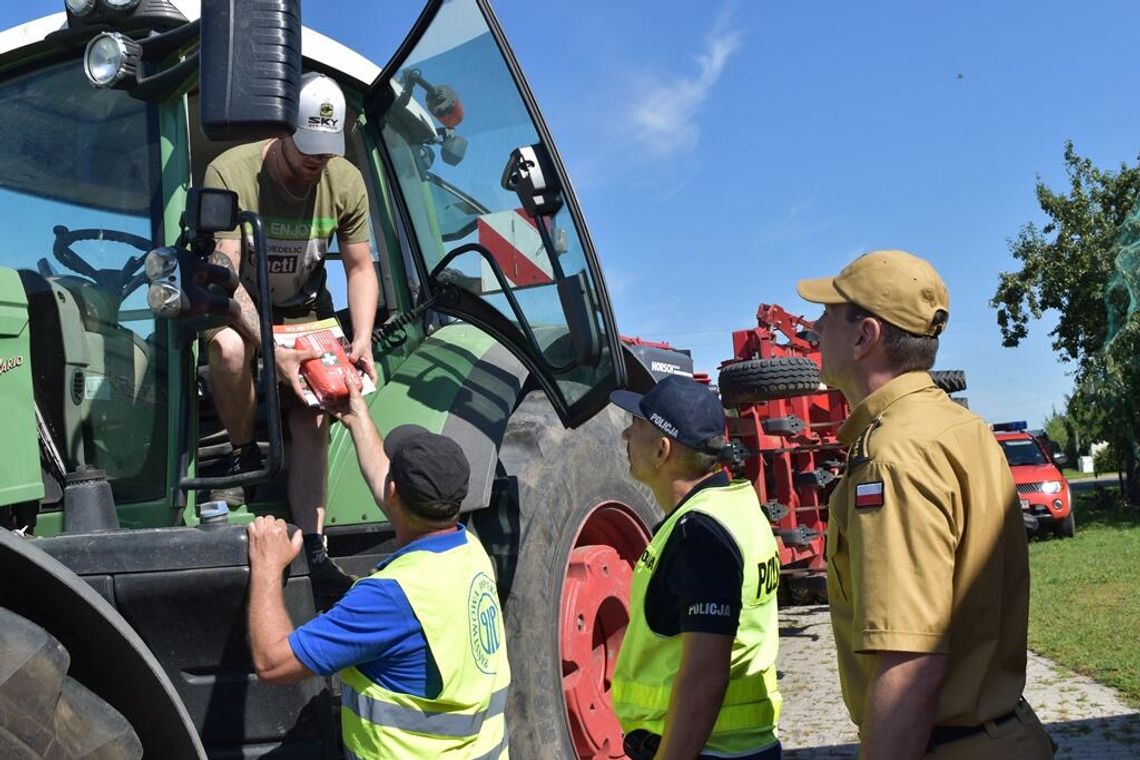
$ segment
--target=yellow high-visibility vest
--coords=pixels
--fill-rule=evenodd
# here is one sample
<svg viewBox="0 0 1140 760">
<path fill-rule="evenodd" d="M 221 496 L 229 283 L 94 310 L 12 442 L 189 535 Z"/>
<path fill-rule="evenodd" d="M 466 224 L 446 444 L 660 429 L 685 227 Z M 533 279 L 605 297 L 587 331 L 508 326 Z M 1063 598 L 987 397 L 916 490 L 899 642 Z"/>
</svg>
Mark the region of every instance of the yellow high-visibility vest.
<svg viewBox="0 0 1140 760">
<path fill-rule="evenodd" d="M 370 577 L 397 581 L 421 625 L 443 683 L 440 695 L 430 698 L 391 691 L 375 683 L 353 666 L 342 671 L 341 720 L 346 757 L 361 760 L 445 757 L 468 760 L 507 760 L 508 738 L 504 713 L 510 677 L 502 615 L 491 563 L 479 541 L 465 532 L 465 543 L 441 553 L 419 550 L 402 554 Z"/>
<path fill-rule="evenodd" d="M 778 689 L 775 664 L 778 647 L 778 622 L 776 596 L 779 577 L 779 559 L 775 540 L 750 481 L 735 481 L 725 487 L 707 487 L 697 492 L 669 516 L 650 542 L 635 567 L 631 592 L 630 619 L 616 664 L 611 693 L 614 709 L 626 734 L 638 728 L 663 735 L 671 691 L 682 660 L 682 635 L 662 636 L 650 629 L 645 616 L 646 591 L 672 530 L 683 515 L 698 511 L 715 519 L 735 541 L 743 558 L 742 610 L 730 657 L 728 688 L 704 751 L 732 755 L 765 748 L 776 742 L 775 730 L 782 702 Z"/>
</svg>

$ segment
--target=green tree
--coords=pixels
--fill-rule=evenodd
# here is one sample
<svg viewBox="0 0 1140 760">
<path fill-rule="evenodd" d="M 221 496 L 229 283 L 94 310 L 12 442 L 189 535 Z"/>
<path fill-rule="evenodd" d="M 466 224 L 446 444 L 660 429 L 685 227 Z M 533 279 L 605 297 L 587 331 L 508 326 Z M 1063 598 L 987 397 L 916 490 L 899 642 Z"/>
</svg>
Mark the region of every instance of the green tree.
<svg viewBox="0 0 1140 760">
<path fill-rule="evenodd" d="M 1140 239 L 1140 222 L 1130 216 L 1140 200 L 1140 165 L 1121 164 L 1118 170 L 1101 170 L 1076 152 L 1071 142 L 1066 142 L 1063 156 L 1069 186 L 1063 191 L 1054 191 L 1038 178 L 1036 185 L 1037 200 L 1048 221 L 1039 228 L 1031 222 L 1024 225 L 1009 245 L 1011 254 L 1022 265 L 1019 271 L 1002 273 L 992 302 L 1005 346 L 1017 346 L 1028 334 L 1030 321 L 1040 319 L 1046 310 L 1055 310 L 1059 319 L 1051 334 L 1053 346 L 1061 360 L 1077 363 L 1075 387 L 1065 412 L 1083 444 L 1093 440 L 1106 440 L 1121 453 L 1131 500 L 1135 503 L 1140 495 L 1136 445 L 1140 438 L 1140 363 L 1139 317 L 1132 314 L 1137 302 L 1132 260 L 1121 254 Z M 1128 264 L 1121 270 L 1118 259 Z"/>
<path fill-rule="evenodd" d="M 1055 445 L 1055 453 L 1064 453 L 1069 466 L 1076 467 L 1076 439 L 1071 423 L 1066 415 L 1058 412 L 1054 408 L 1049 416 L 1044 419 L 1042 426 L 1048 439 Z"/>
</svg>

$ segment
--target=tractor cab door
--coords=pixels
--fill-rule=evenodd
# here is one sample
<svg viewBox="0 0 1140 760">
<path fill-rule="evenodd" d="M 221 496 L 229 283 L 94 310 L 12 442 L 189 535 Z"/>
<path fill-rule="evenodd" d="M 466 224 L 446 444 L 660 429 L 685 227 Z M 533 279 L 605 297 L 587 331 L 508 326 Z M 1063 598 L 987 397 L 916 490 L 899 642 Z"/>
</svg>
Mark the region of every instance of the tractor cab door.
<svg viewBox="0 0 1140 760">
<path fill-rule="evenodd" d="M 607 405 L 609 392 L 625 383 L 625 371 L 614 315 L 592 244 L 563 167 L 525 80 L 490 8 L 483 0 L 431 1 L 398 52 L 372 86 L 364 109 L 368 122 L 376 127 L 414 271 L 421 283 L 415 305 L 466 320 L 492 334 L 526 365 L 567 427 L 579 425 Z"/>
</svg>

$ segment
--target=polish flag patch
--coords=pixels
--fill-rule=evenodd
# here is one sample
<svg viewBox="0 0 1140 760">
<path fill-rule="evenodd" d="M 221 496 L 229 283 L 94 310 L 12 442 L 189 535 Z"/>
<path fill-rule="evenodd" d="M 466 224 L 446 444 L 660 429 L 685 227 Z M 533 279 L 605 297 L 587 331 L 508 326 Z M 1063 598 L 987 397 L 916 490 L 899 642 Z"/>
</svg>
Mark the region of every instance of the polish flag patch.
<svg viewBox="0 0 1140 760">
<path fill-rule="evenodd" d="M 882 481 L 873 481 L 875 482 L 864 483 L 856 485 L 854 505 L 856 509 L 864 509 L 884 506 L 884 490 Z"/>
</svg>

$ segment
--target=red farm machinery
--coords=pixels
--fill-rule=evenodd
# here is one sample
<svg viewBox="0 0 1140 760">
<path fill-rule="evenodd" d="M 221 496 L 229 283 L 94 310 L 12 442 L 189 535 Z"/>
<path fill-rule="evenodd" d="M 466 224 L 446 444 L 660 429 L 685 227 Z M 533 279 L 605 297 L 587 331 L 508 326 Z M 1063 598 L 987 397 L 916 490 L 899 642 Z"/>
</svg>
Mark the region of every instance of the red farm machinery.
<svg viewBox="0 0 1140 760">
<path fill-rule="evenodd" d="M 738 451 L 733 476 L 751 479 L 778 540 L 786 601 L 802 603 L 825 600 L 825 543 L 828 493 L 843 468 L 844 448 L 837 438 L 837 429 L 850 411 L 841 393 L 821 386 L 818 341 L 812 322 L 774 305 L 763 304 L 758 308 L 756 327 L 732 332 L 733 358 L 720 365 L 719 388 L 728 418 L 728 433 Z"/>
<path fill-rule="evenodd" d="M 770 520 L 780 548 L 783 603 L 826 602 L 826 568 L 825 549 L 828 495 L 843 471 L 846 453 L 837 431 L 851 409 L 840 392 L 821 383 L 819 343 L 813 322 L 775 305 L 761 304 L 756 314 L 757 326 L 732 332 L 733 358 L 720 363 L 718 385 L 728 419 L 728 433 L 738 452 L 732 467 L 734 477 L 744 477 L 752 481 L 763 509 Z M 953 370 L 931 372 L 934 382 L 948 394 L 965 390 L 964 372 Z M 966 400 L 958 396 L 957 401 L 965 406 Z"/>
</svg>

